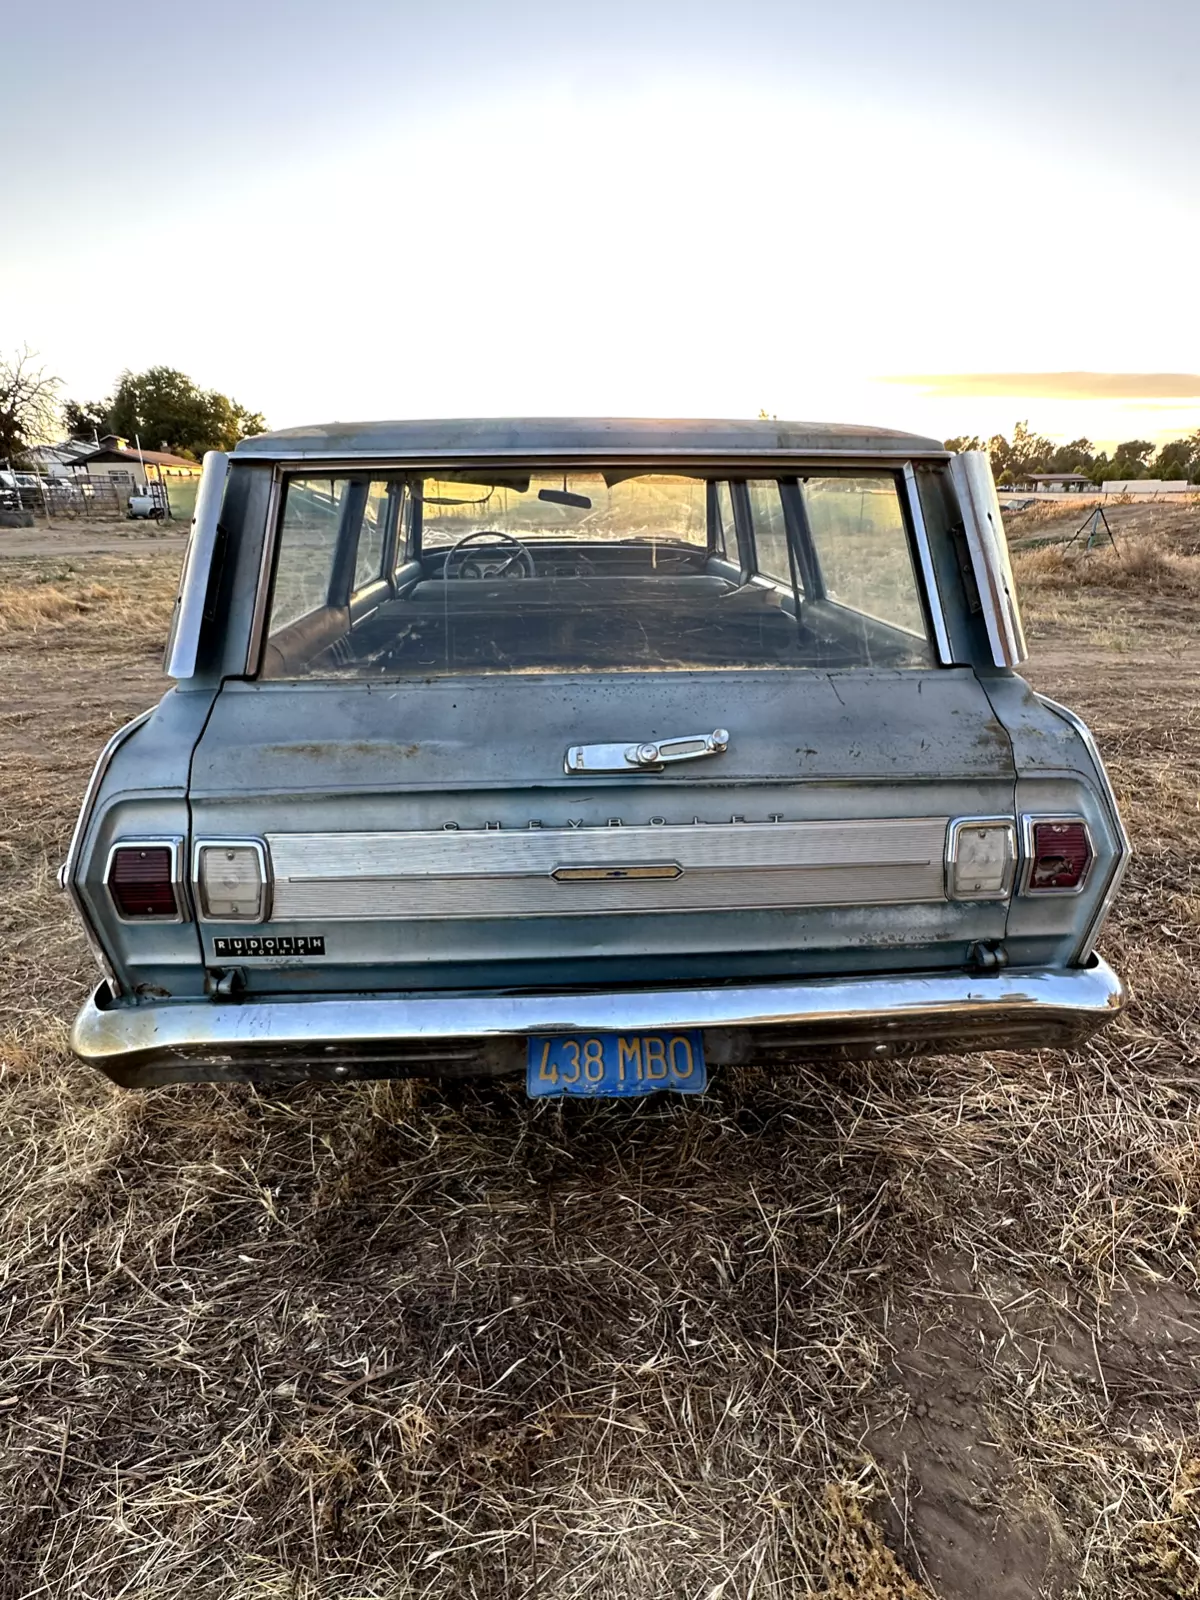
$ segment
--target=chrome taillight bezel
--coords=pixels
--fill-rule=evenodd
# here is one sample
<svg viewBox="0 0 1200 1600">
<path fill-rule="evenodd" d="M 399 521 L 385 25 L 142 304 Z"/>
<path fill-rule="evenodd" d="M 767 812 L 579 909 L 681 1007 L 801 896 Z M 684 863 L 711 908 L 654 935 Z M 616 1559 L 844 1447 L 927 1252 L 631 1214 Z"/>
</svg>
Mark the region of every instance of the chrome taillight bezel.
<svg viewBox="0 0 1200 1600">
<path fill-rule="evenodd" d="M 1012 895 L 1018 867 L 1017 830 L 1012 816 L 967 816 L 953 819 L 948 827 L 944 864 L 945 897 L 951 901 L 965 903 L 979 901 L 1008 901 Z M 1005 833 L 1008 846 L 1008 860 L 1001 887 L 995 890 L 959 892 L 954 884 L 962 833 L 973 828 L 993 830 Z"/>
<path fill-rule="evenodd" d="M 109 904 L 118 921 L 127 926 L 177 924 L 191 920 L 183 877 L 183 853 L 184 839 L 180 836 L 147 836 L 134 838 L 121 838 L 114 841 L 108 851 L 102 880 Z M 145 914 L 130 917 L 123 913 L 111 886 L 111 877 L 115 860 L 120 851 L 166 848 L 170 853 L 170 883 L 176 910 L 173 914 Z"/>
<path fill-rule="evenodd" d="M 198 922 L 221 924 L 259 925 L 268 921 L 270 917 L 273 884 L 269 852 L 263 839 L 252 837 L 198 838 L 193 844 L 191 874 L 192 887 Z M 214 913 L 206 902 L 201 872 L 203 852 L 210 849 L 247 849 L 254 852 L 258 860 L 260 880 L 260 889 L 255 911 L 251 914 Z"/>
<path fill-rule="evenodd" d="M 1035 898 L 1076 897 L 1085 892 L 1090 882 L 1096 862 L 1096 846 L 1091 826 L 1082 814 L 1023 813 L 1021 818 L 1022 838 L 1022 860 L 1018 894 Z M 1066 824 L 1082 826 L 1089 851 L 1089 858 L 1077 885 L 1066 887 L 1048 887 L 1032 886 L 1031 881 L 1036 858 L 1034 851 L 1034 827 L 1043 824 Z"/>
</svg>

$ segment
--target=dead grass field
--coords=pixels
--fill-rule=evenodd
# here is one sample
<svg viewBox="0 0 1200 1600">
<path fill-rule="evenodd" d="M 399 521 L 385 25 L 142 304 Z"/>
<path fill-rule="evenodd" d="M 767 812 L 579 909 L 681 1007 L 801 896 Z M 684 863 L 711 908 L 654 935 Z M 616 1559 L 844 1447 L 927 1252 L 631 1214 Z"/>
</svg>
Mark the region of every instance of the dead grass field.
<svg viewBox="0 0 1200 1600">
<path fill-rule="evenodd" d="M 1105 949 L 1132 981 L 1136 998 L 1122 1022 L 1083 1053 L 979 1054 L 959 1060 L 721 1076 L 701 1104 L 529 1105 L 517 1086 L 375 1085 L 264 1096 L 240 1087 L 121 1093 L 69 1060 L 67 1023 L 92 972 L 54 881 L 89 767 L 106 733 L 159 695 L 158 661 L 179 551 L 0 558 L 0 1555 L 1 1600 L 67 1596 L 178 1600 L 776 1600 L 1200 1596 L 1200 1283 L 1198 1277 L 1200 1038 L 1200 512 L 1133 505 L 1111 513 L 1125 556 L 1018 554 L 1037 684 L 1089 718 L 1107 752 L 1138 853 Z"/>
</svg>

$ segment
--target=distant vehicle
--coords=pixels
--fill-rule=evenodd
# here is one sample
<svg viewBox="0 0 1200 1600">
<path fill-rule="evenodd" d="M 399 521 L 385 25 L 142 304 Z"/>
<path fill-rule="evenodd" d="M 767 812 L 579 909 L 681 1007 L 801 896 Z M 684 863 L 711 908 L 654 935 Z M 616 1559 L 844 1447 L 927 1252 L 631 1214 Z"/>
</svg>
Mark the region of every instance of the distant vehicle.
<svg viewBox="0 0 1200 1600">
<path fill-rule="evenodd" d="M 128 497 L 127 506 L 127 519 L 162 519 L 166 513 L 161 498 L 148 490 L 138 491 Z"/>
<path fill-rule="evenodd" d="M 10 469 L 0 471 L 0 510 L 31 510 L 41 502 L 40 481 L 36 474 L 15 472 Z"/>
<path fill-rule="evenodd" d="M 106 976 L 74 1025 L 74 1051 L 121 1084 L 524 1072 L 530 1094 L 620 1095 L 703 1088 L 708 1072 L 731 1063 L 1075 1044 L 1116 1015 L 1124 988 L 1094 948 L 1129 853 L 1111 788 L 1087 728 L 1017 676 L 1026 648 L 987 455 L 949 455 L 937 441 L 875 429 L 789 422 L 512 421 L 342 424 L 263 435 L 206 458 L 166 660 L 177 687 L 111 741 L 96 766 L 62 875 Z"/>
</svg>

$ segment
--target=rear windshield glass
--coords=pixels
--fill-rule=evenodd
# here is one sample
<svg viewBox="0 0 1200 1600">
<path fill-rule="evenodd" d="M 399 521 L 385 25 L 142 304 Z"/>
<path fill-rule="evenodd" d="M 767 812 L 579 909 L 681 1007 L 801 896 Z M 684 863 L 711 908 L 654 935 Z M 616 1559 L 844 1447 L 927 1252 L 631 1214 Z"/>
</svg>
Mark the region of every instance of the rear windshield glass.
<svg viewBox="0 0 1200 1600">
<path fill-rule="evenodd" d="M 625 468 L 547 471 L 509 469 L 428 475 L 406 472 L 290 478 L 279 525 L 263 677 L 394 677 L 450 673 L 792 667 L 912 667 L 931 663 L 926 624 L 897 479 L 890 473 L 769 478 L 657 473 Z"/>
</svg>

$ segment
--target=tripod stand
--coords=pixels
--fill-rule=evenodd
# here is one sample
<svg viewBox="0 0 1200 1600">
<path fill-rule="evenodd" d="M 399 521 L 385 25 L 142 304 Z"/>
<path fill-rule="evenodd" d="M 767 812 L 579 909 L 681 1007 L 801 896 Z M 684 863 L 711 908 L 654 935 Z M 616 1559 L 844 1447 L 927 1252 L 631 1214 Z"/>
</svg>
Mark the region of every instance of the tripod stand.
<svg viewBox="0 0 1200 1600">
<path fill-rule="evenodd" d="M 1093 543 L 1102 543 L 1101 527 L 1114 551 L 1118 546 L 1102 505 L 1098 505 L 1087 517 L 1081 526 L 1064 545 L 1064 550 L 1068 550 L 1074 546 L 1080 538 L 1085 536 L 1084 547 L 1085 553 L 1093 548 Z"/>
</svg>

